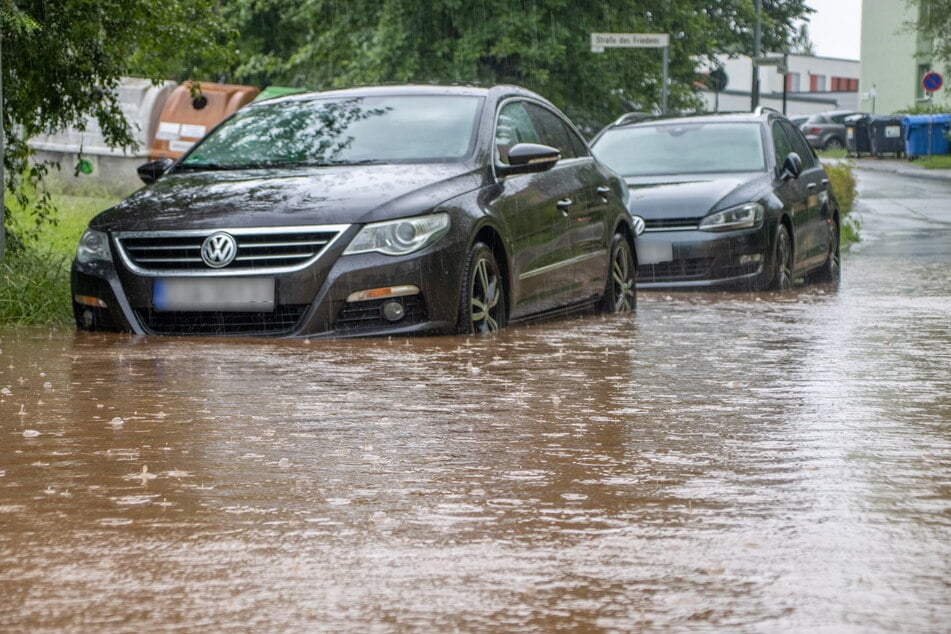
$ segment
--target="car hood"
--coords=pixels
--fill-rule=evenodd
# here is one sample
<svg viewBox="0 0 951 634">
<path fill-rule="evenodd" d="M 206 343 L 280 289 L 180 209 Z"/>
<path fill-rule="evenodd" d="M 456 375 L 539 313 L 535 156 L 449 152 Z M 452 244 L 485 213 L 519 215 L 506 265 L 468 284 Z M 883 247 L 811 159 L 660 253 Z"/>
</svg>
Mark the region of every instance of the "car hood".
<svg viewBox="0 0 951 634">
<path fill-rule="evenodd" d="M 445 200 L 479 187 L 481 183 L 480 172 L 465 164 L 402 164 L 188 172 L 173 173 L 138 191 L 114 207 L 99 214 L 89 225 L 94 229 L 128 231 L 233 228 L 266 226 L 364 223 L 426 212 Z"/>
<path fill-rule="evenodd" d="M 673 219 L 696 218 L 727 207 L 759 200 L 771 182 L 767 174 L 758 172 L 748 173 L 708 174 L 685 176 L 672 175 L 668 176 L 630 177 L 625 179 L 630 191 L 629 206 L 632 214 L 647 219 Z"/>
</svg>

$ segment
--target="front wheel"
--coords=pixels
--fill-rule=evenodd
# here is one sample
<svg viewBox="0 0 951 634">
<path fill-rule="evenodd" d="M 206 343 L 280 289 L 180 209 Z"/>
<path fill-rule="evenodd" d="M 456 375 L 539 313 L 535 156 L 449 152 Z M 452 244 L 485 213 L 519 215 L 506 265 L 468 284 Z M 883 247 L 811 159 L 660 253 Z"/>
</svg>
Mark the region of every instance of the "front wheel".
<svg viewBox="0 0 951 634">
<path fill-rule="evenodd" d="M 826 262 L 817 270 L 811 274 L 810 279 L 819 282 L 838 282 L 841 276 L 840 261 L 840 231 L 839 224 L 835 219 L 829 223 L 829 233 L 828 240 L 829 250 Z"/>
<path fill-rule="evenodd" d="M 623 234 L 617 232 L 612 239 L 609 274 L 606 283 L 604 294 L 599 304 L 599 311 L 605 313 L 624 313 L 633 311 L 636 307 L 636 283 L 637 271 L 630 243 Z"/>
<path fill-rule="evenodd" d="M 457 330 L 460 334 L 485 334 L 498 331 L 505 325 L 505 305 L 503 277 L 493 252 L 485 243 L 477 242 L 470 251 L 463 279 Z"/>
<path fill-rule="evenodd" d="M 785 225 L 780 224 L 777 233 L 774 251 L 773 266 L 773 276 L 771 282 L 767 287 L 771 290 L 781 292 L 786 291 L 792 286 L 793 254 L 791 240 L 787 229 Z"/>
</svg>

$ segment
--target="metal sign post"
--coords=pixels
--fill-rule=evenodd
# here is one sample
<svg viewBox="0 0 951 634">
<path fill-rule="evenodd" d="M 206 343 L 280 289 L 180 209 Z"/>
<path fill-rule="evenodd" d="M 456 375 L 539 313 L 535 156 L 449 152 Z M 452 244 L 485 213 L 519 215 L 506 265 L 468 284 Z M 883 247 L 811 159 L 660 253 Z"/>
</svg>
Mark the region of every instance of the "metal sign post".
<svg viewBox="0 0 951 634">
<path fill-rule="evenodd" d="M 667 113 L 669 74 L 669 34 L 651 33 L 591 33 L 591 51 L 595 53 L 603 53 L 606 48 L 662 48 L 662 100 L 661 109 L 663 114 Z"/>
</svg>

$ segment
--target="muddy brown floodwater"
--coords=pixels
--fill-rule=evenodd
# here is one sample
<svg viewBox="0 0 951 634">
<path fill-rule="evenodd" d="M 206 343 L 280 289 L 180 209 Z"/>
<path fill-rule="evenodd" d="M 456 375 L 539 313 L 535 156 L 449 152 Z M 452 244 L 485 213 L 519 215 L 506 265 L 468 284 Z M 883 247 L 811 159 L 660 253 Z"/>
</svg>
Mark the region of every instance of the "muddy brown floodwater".
<svg viewBox="0 0 951 634">
<path fill-rule="evenodd" d="M 842 285 L 798 287 L 790 294 L 642 293 L 637 316 L 577 318 L 509 330 L 492 337 L 333 341 L 137 338 L 17 329 L 0 330 L 0 627 L 3 632 L 284 631 L 829 631 L 949 631 L 951 595 L 951 228 L 921 222 L 887 232 L 877 208 L 868 210 L 869 241 L 845 258 Z"/>
</svg>

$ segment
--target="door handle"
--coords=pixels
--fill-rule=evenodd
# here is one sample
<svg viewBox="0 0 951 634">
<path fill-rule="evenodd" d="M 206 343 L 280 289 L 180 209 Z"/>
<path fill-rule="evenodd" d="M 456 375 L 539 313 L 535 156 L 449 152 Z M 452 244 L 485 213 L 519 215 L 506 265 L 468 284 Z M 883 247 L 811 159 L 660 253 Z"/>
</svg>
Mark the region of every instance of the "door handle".
<svg viewBox="0 0 951 634">
<path fill-rule="evenodd" d="M 599 186 L 596 190 L 598 194 L 605 195 L 609 194 L 611 192 L 611 188 L 610 187 L 605 185 L 606 186 Z"/>
<path fill-rule="evenodd" d="M 807 188 L 811 190 L 816 189 L 817 185 L 815 184 L 817 183 L 811 182 L 807 184 Z"/>
<path fill-rule="evenodd" d="M 574 201 L 568 198 L 564 199 L 560 200 L 555 204 L 561 211 L 564 216 L 568 216 L 568 210 L 571 206 Z"/>
</svg>

